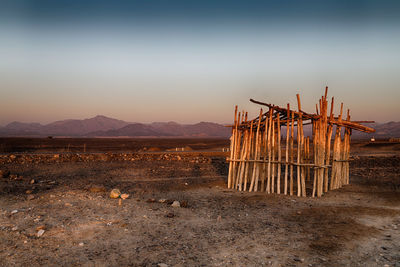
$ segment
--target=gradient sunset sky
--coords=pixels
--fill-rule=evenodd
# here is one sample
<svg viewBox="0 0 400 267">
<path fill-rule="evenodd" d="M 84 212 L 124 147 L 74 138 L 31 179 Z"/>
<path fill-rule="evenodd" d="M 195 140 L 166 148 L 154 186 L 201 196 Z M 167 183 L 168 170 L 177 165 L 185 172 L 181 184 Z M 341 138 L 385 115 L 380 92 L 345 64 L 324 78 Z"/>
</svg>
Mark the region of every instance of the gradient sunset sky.
<svg viewBox="0 0 400 267">
<path fill-rule="evenodd" d="M 259 107 L 248 102 L 249 98 L 285 106 L 288 101 L 296 108 L 296 93 L 301 93 L 303 110 L 314 112 L 316 102 L 322 94 L 325 86 L 329 86 L 329 95 L 334 97 L 338 106 L 341 101 L 351 109 L 353 120 L 400 121 L 400 1 L 320 1 L 281 0 L 277 1 L 194 1 L 188 0 L 176 1 L 158 0 L 127 1 L 39 0 L 25 1 L 12 0 L 0 2 L 0 126 L 15 121 L 46 123 L 67 118 L 84 119 L 100 114 L 132 122 L 175 121 L 182 123 L 205 121 L 228 123 L 232 121 L 234 104 L 256 115 Z"/>
</svg>

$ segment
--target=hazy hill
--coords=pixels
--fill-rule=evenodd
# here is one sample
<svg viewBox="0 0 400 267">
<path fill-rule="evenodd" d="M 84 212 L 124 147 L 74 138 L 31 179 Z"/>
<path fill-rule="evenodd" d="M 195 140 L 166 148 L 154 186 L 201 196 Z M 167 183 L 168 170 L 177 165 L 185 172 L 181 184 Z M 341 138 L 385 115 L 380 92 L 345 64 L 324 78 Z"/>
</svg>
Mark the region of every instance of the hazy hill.
<svg viewBox="0 0 400 267">
<path fill-rule="evenodd" d="M 174 122 L 156 122 L 148 124 L 136 123 L 131 123 L 99 115 L 90 119 L 78 120 L 74 119 L 58 121 L 45 125 L 37 123 L 29 123 L 13 122 L 3 127 L 0 127 L 0 136 L 46 136 L 50 135 L 59 136 L 87 136 L 92 137 L 96 136 L 111 137 L 130 137 L 149 136 L 162 137 L 160 136 L 170 137 L 174 136 L 179 137 L 229 137 L 231 133 L 231 129 L 220 124 L 209 122 L 202 122 L 194 124 L 181 124 Z M 376 133 L 368 134 L 354 131 L 352 138 L 357 139 L 363 138 L 368 139 L 372 137 L 381 138 L 400 137 L 400 122 L 390 122 L 384 123 L 367 124 L 369 126 L 376 129 Z M 304 126 L 305 135 L 311 135 L 311 125 Z M 284 127 L 282 133 L 284 136 L 286 131 Z"/>
<path fill-rule="evenodd" d="M 84 135 L 91 132 L 98 131 L 105 131 L 113 129 L 117 129 L 125 126 L 130 123 L 124 121 L 106 117 L 100 115 L 89 119 L 79 120 L 74 119 L 58 121 L 46 125 L 42 125 L 38 123 L 29 123 L 13 122 L 9 124 L 4 127 L 0 128 L 0 135 L 5 136 L 43 136 L 47 135 L 66 136 L 79 136 Z"/>
<path fill-rule="evenodd" d="M 41 132 L 50 135 L 73 135 L 83 135 L 87 134 L 91 132 L 100 131 L 104 131 L 122 128 L 130 123 L 124 121 L 106 117 L 99 115 L 93 118 L 81 120 L 69 120 L 57 121 L 44 126 Z"/>
<path fill-rule="evenodd" d="M 170 136 L 185 137 L 229 137 L 231 130 L 219 124 L 207 122 L 203 122 L 190 125 L 184 125 L 174 122 L 157 122 L 149 124 L 135 123 L 131 123 L 99 115 L 93 118 L 81 120 L 73 119 L 58 121 L 45 125 L 37 123 L 30 123 L 12 122 L 4 127 L 0 127 L 0 136 L 84 136 L 93 137 L 97 136 L 108 137 L 117 137 L 162 136 L 166 137 Z"/>
<path fill-rule="evenodd" d="M 169 122 L 167 123 L 153 123 L 148 125 L 144 124 L 137 123 L 131 124 L 119 129 L 92 133 L 88 134 L 90 136 L 114 136 L 112 137 L 125 136 L 133 137 L 142 136 L 153 136 L 162 137 L 160 136 L 170 137 L 174 136 L 178 137 L 229 137 L 231 132 L 230 129 L 220 124 L 205 122 L 189 125 L 183 125 L 173 122 Z"/>
</svg>

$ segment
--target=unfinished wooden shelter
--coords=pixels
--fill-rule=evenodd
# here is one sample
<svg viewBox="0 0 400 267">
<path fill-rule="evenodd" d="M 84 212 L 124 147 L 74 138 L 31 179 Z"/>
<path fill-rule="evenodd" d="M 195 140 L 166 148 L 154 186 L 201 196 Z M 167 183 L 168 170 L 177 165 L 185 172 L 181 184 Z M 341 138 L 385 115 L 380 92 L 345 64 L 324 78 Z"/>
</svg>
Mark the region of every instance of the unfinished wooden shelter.
<svg viewBox="0 0 400 267">
<path fill-rule="evenodd" d="M 349 183 L 350 139 L 353 130 L 371 133 L 375 130 L 360 123 L 368 123 L 372 121 L 350 121 L 350 110 L 347 110 L 346 118 L 343 118 L 343 103 L 341 104 L 338 116 L 334 117 L 334 98 L 332 97 L 330 108 L 328 111 L 327 86 L 324 94 L 316 105 L 316 114 L 304 112 L 301 108 L 300 97 L 297 93 L 297 111 L 291 109 L 288 103 L 286 108 L 250 99 L 253 103 L 266 107 L 266 112 L 261 108 L 258 117 L 249 120 L 245 111 L 239 112 L 236 105 L 230 145 L 230 150 L 228 182 L 228 188 L 244 191 L 264 191 L 268 193 L 287 194 L 301 196 L 322 196 L 324 192 L 341 187 Z M 308 136 L 304 134 L 304 125 L 312 126 L 312 131 Z"/>
</svg>

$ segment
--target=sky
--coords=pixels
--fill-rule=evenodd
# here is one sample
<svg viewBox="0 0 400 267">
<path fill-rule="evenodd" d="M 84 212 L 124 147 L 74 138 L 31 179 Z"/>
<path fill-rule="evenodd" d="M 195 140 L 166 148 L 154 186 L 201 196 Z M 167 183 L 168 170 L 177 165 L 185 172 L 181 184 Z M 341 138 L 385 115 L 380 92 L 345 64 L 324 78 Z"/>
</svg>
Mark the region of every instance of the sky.
<svg viewBox="0 0 400 267">
<path fill-rule="evenodd" d="M 325 86 L 329 86 L 329 96 L 335 96 L 337 114 L 340 102 L 350 109 L 353 120 L 400 121 L 400 15 L 400 1 L 343 1 L 312 1 L 282 0 L 278 1 L 192 0 L 173 1 L 157 0 L 138 1 L 16 0 L 2 0 L 0 7 L 0 126 L 14 121 L 48 123 L 57 120 L 74 118 L 81 119 L 102 115 L 133 122 L 176 121 L 182 123 L 195 123 L 201 121 L 229 123 L 233 120 L 234 105 L 246 110 L 255 117 L 260 107 L 249 102 L 250 98 L 283 106 L 288 102 L 296 109 L 296 93 L 301 94 L 302 110 L 314 112 L 315 104 L 323 93 Z"/>
</svg>

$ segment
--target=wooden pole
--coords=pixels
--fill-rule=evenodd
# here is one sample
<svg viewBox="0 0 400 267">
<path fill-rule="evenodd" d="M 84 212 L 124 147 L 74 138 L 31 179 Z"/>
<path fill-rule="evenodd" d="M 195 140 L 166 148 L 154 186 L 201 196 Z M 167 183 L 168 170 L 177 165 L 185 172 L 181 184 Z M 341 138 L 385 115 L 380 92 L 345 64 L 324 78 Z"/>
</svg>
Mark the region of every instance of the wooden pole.
<svg viewBox="0 0 400 267">
<path fill-rule="evenodd" d="M 260 127 L 261 123 L 262 109 L 260 109 L 260 113 L 255 139 L 255 157 L 253 157 L 257 160 L 259 160 L 259 154 L 260 146 L 259 141 Z M 257 190 L 257 185 L 254 184 L 257 183 L 258 183 L 258 174 L 257 174 L 259 166 L 259 163 L 254 163 L 252 176 L 251 183 L 249 188 L 249 192 L 252 192 L 253 189 L 253 187 L 256 192 Z"/>
<path fill-rule="evenodd" d="M 251 121 L 251 124 L 248 139 L 248 145 L 247 150 L 248 148 L 247 155 L 247 159 L 251 159 L 252 155 L 253 137 L 253 121 Z M 249 170 L 251 169 L 251 164 L 250 162 L 246 162 L 244 176 L 244 191 L 248 190 L 247 189 L 247 186 L 249 174 Z"/>
<path fill-rule="evenodd" d="M 272 164 L 271 185 L 271 193 L 274 193 L 275 191 L 275 170 L 276 164 L 274 163 L 275 159 L 276 147 L 275 149 L 276 143 L 276 138 L 275 119 L 273 119 L 272 128 L 272 141 L 271 146 L 272 144 Z"/>
<path fill-rule="evenodd" d="M 288 174 L 289 150 L 289 136 L 290 126 L 289 122 L 290 114 L 290 105 L 288 102 L 287 107 L 287 114 L 286 133 L 286 145 L 285 156 L 286 162 L 285 167 L 284 186 L 284 194 L 287 195 L 287 189 L 288 183 L 287 185 L 288 179 Z"/>
<path fill-rule="evenodd" d="M 277 141 L 278 157 L 278 161 L 280 162 L 281 160 L 281 130 L 280 117 L 278 112 L 277 115 Z M 281 163 L 277 163 L 277 194 L 280 194 L 280 187 L 281 169 Z"/>
<path fill-rule="evenodd" d="M 291 127 L 290 146 L 290 162 L 293 163 L 294 161 L 294 112 L 291 112 Z M 293 186 L 293 166 L 291 163 L 290 168 L 290 193 L 291 197 L 294 193 Z"/>
<path fill-rule="evenodd" d="M 267 158 L 268 154 L 267 155 L 268 143 L 268 119 L 266 116 L 265 121 L 264 131 L 265 131 L 263 135 L 264 137 L 264 145 L 263 156 L 264 160 Z M 263 170 L 261 182 L 261 191 L 263 191 L 266 189 L 265 187 L 266 173 L 267 165 L 265 162 L 263 165 Z"/>
<path fill-rule="evenodd" d="M 235 108 L 234 123 L 235 127 L 233 128 L 232 133 L 230 140 L 231 140 L 230 149 L 230 159 L 234 159 L 235 150 L 235 146 L 237 127 L 237 112 L 238 108 L 236 104 Z M 234 162 L 230 161 L 229 165 L 228 182 L 228 188 L 232 188 L 232 182 L 233 168 Z"/>
<path fill-rule="evenodd" d="M 272 142 L 271 137 L 272 139 L 272 133 L 273 115 L 273 113 L 274 111 L 272 107 L 269 111 L 269 115 L 268 132 L 268 159 L 267 178 L 267 188 L 266 192 L 269 194 L 271 191 L 271 170 L 272 152 Z"/>
</svg>

